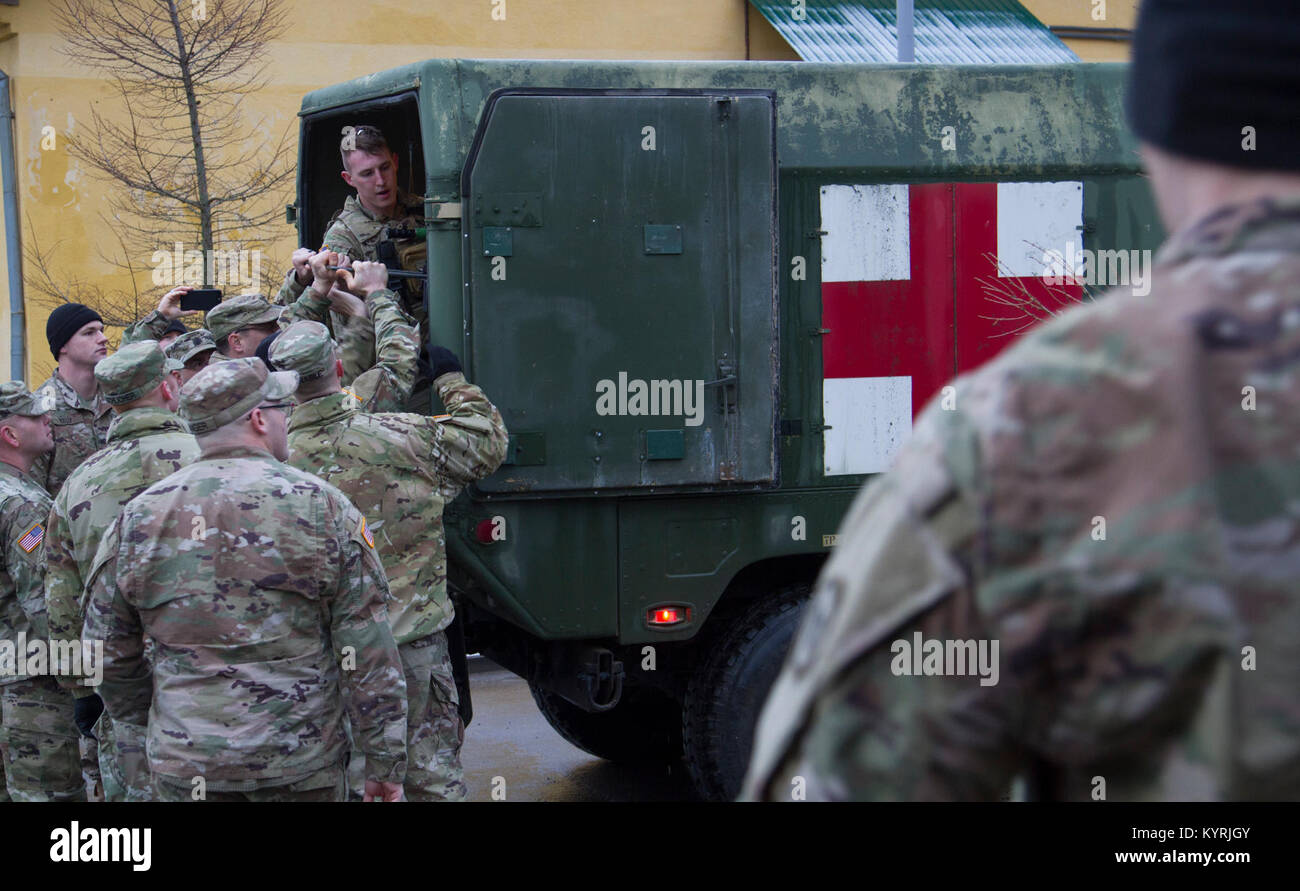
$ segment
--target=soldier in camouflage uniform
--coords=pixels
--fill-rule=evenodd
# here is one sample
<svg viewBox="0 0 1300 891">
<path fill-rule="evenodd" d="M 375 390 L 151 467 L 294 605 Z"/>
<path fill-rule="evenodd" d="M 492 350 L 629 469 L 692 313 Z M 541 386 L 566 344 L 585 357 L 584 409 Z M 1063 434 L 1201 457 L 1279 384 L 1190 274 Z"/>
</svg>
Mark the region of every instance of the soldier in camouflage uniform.
<svg viewBox="0 0 1300 891">
<path fill-rule="evenodd" d="M 181 298 L 193 290 L 191 286 L 180 286 L 170 291 L 162 297 L 158 306 L 155 310 L 126 329 L 121 340 L 121 346 L 144 341 L 156 341 L 164 351 L 180 335 L 185 333 L 184 324 L 179 320 L 183 318 L 202 314 L 202 310 L 181 310 L 180 305 Z"/>
<path fill-rule="evenodd" d="M 225 359 L 253 357 L 260 342 L 279 330 L 278 321 L 285 308 L 269 302 L 260 294 L 248 294 L 229 298 L 209 311 L 206 316 L 206 329 L 212 334 L 216 347 L 216 354 L 210 357 L 209 361 L 220 361 Z"/>
<path fill-rule="evenodd" d="M 449 413 L 438 417 L 398 413 L 369 413 L 359 410 L 355 400 L 340 391 L 341 365 L 338 350 L 323 324 L 299 321 L 282 333 L 271 349 L 271 360 L 277 367 L 297 371 L 301 380 L 289 428 L 290 464 L 323 477 L 341 489 L 374 521 L 370 529 L 387 571 L 393 598 L 388 610 L 404 664 L 409 700 L 407 794 L 411 800 L 460 800 L 466 795 L 459 755 L 464 733 L 445 631 L 455 616 L 446 588 L 446 561 L 441 509 L 466 485 L 493 473 L 505 457 L 507 434 L 500 414 L 479 388 L 467 382 L 453 353 L 437 348 L 435 385 Z M 383 264 L 358 263 L 355 286 L 381 294 L 386 274 Z"/>
<path fill-rule="evenodd" d="M 1121 287 L 1044 325 L 983 368 L 956 381 L 955 411 L 932 400 L 891 471 L 858 495 L 760 721 L 744 797 L 777 799 L 997 799 L 1017 775 L 1035 775 L 1038 796 L 1061 799 L 1300 799 L 1300 652 L 1294 641 L 1300 618 L 1295 555 L 1300 474 L 1300 163 L 1290 129 L 1300 112 L 1300 38 L 1287 3 L 1260 2 L 1227 9 L 1204 0 L 1145 0 L 1130 75 L 1129 111 L 1170 237 L 1158 254 L 1149 297 Z M 918 631 L 922 641 L 999 641 L 998 682 L 966 673 L 913 674 L 907 652 Z M 1258 127 L 1258 150 L 1242 150 L 1242 122 Z M 1213 23 L 1215 42 L 1196 40 Z"/>
<path fill-rule="evenodd" d="M 181 363 L 167 359 L 152 340 L 128 345 L 96 366 L 101 393 L 118 415 L 109 433 L 109 444 L 74 470 L 55 500 L 47 525 L 45 591 L 51 637 L 66 639 L 80 638 L 85 617 L 83 591 L 100 539 L 126 503 L 155 482 L 196 461 L 200 449 L 184 422 L 176 415 L 180 388 L 171 373 Z M 149 800 L 151 796 L 147 759 L 144 752 L 145 730 L 103 717 L 92 734 L 99 743 L 99 765 L 106 800 Z M 77 698 L 100 698 L 77 677 L 60 677 L 60 683 Z"/>
<path fill-rule="evenodd" d="M 109 406 L 100 396 L 93 373 L 95 365 L 107 355 L 108 341 L 103 331 L 102 319 L 97 313 L 81 304 L 69 303 L 58 306 L 47 321 L 47 340 L 58 364 L 53 375 L 36 390 L 41 401 L 53 405 L 50 414 L 55 446 L 53 451 L 39 457 L 31 470 L 31 476 L 44 486 L 51 495 L 57 494 L 68 474 L 85 459 L 104 445 L 112 418 Z"/>
<path fill-rule="evenodd" d="M 352 260 L 376 261 L 379 242 L 384 240 L 389 227 L 414 228 L 423 226 L 423 199 L 406 193 L 396 186 L 399 160 L 377 127 L 344 127 L 340 147 L 344 169 L 340 175 L 358 194 L 347 198 L 342 209 L 332 217 L 322 241 L 321 251 L 332 251 Z M 335 308 L 324 321 L 340 344 L 344 366 L 344 386 L 350 386 L 354 378 L 374 365 L 374 334 L 364 318 L 342 314 Z M 293 253 L 293 267 L 287 274 L 277 301 L 289 305 L 315 280 L 310 260 L 314 252 L 303 247 Z M 422 331 L 427 321 L 421 291 L 406 301 L 400 301 Z M 403 239 L 395 243 L 404 250 L 418 246 L 418 239 Z"/>
<path fill-rule="evenodd" d="M 0 384 L 0 561 L 0 717 L 0 779 L 7 789 L 3 798 L 16 801 L 87 800 L 79 762 L 73 698 L 61 689 L 53 677 L 20 672 L 19 651 L 28 651 L 27 641 L 49 641 L 42 582 L 44 567 L 44 527 L 50 504 L 49 496 L 29 474 L 34 459 L 54 446 L 47 403 L 29 393 L 21 380 Z"/>
<path fill-rule="evenodd" d="M 405 770 L 406 687 L 386 608 L 389 587 L 363 515 L 334 487 L 287 464 L 285 413 L 298 379 L 294 373 L 270 373 L 256 357 L 214 363 L 189 381 L 181 393 L 182 414 L 199 440 L 200 460 L 148 488 L 127 504 L 103 538 L 90 573 L 86 637 L 104 640 L 102 697 L 114 720 L 148 727 L 148 755 L 159 800 L 343 800 L 346 745 L 342 724 L 345 686 L 359 746 L 368 759 L 367 796 L 399 801 Z M 145 634 L 155 643 L 153 670 L 141 659 Z"/>
<path fill-rule="evenodd" d="M 200 328 L 190 331 L 176 339 L 165 351 L 167 358 L 179 364 L 180 368 L 174 368 L 171 372 L 177 382 L 178 390 L 191 378 L 208 365 L 216 350 L 215 342 L 209 330 Z"/>
</svg>

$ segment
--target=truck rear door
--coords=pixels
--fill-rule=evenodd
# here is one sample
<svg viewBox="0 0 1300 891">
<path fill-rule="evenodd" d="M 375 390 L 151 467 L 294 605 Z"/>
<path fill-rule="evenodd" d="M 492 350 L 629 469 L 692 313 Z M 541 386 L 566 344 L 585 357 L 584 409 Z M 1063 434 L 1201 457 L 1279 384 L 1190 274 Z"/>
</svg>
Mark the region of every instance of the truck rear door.
<svg viewBox="0 0 1300 891">
<path fill-rule="evenodd" d="M 771 483 L 775 480 L 775 413 L 778 364 L 775 259 L 776 168 L 774 98 L 766 91 L 508 89 L 489 97 L 463 175 L 466 310 L 473 377 L 500 407 L 512 437 L 506 466 L 479 486 L 488 493 L 605 493 Z"/>
</svg>

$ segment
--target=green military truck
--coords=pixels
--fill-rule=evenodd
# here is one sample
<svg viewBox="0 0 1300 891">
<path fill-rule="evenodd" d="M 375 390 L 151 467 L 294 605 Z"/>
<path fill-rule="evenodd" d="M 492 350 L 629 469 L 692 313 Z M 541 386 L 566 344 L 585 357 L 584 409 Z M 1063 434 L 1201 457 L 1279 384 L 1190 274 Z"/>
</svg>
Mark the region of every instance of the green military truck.
<svg viewBox="0 0 1300 891">
<path fill-rule="evenodd" d="M 507 463 L 445 510 L 449 576 L 470 646 L 528 680 L 540 709 L 561 735 L 596 756 L 624 762 L 684 761 L 702 798 L 732 798 L 744 773 L 755 721 L 846 509 L 865 480 L 887 468 L 920 408 L 954 376 L 989 359 L 1033 323 L 1114 283 L 1140 291 L 1161 232 L 1120 109 L 1122 66 L 872 66 L 801 63 L 430 60 L 314 91 L 302 103 L 297 203 L 289 209 L 304 244 L 318 244 L 331 214 L 346 198 L 337 145 L 342 125 L 379 125 L 399 157 L 399 185 L 425 198 L 429 340 L 452 348 L 501 411 L 511 434 Z"/>
</svg>

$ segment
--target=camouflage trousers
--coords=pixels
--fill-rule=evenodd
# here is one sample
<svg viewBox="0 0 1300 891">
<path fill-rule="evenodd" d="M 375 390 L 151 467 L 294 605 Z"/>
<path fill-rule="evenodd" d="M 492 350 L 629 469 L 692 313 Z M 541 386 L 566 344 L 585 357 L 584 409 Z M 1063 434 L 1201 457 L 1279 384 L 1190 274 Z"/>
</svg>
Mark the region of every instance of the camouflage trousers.
<svg viewBox="0 0 1300 891">
<path fill-rule="evenodd" d="M 98 765 L 105 800 L 110 802 L 131 801 L 150 801 L 154 799 L 146 748 L 147 728 L 112 720 L 105 711 L 94 729 L 98 740 Z"/>
<path fill-rule="evenodd" d="M 16 801 L 86 801 L 86 792 L 81 775 L 77 741 L 79 735 L 74 723 L 73 698 L 50 677 L 38 677 L 0 686 L 0 752 L 3 756 L 5 780 L 10 799 Z"/>
<path fill-rule="evenodd" d="M 204 789 L 200 792 L 193 783 L 178 783 L 174 779 L 158 775 L 153 777 L 153 789 L 157 800 L 168 802 L 210 801 L 227 802 L 342 802 L 346 800 L 347 792 L 346 772 L 343 765 L 339 764 L 316 772 L 303 779 L 288 784 L 263 787 L 245 791 L 231 791 Z"/>
<path fill-rule="evenodd" d="M 81 772 L 89 801 L 100 802 L 105 801 L 99 759 L 99 741 L 94 738 L 79 736 L 78 742 Z"/>
<path fill-rule="evenodd" d="M 464 726 L 459 715 L 459 705 L 445 632 L 439 632 L 399 646 L 408 693 L 407 770 L 403 795 L 407 801 L 461 801 L 468 795 L 459 755 L 464 739 Z M 354 749 L 349 767 L 349 782 L 354 798 L 360 798 L 365 778 L 364 754 Z"/>
</svg>

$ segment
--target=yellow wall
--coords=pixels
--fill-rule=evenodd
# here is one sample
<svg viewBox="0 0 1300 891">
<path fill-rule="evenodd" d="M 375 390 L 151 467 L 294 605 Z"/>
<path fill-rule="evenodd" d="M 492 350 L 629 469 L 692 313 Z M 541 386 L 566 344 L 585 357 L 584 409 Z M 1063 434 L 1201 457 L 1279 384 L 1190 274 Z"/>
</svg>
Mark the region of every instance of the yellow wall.
<svg viewBox="0 0 1300 891">
<path fill-rule="evenodd" d="M 1135 26 L 1138 0 L 1019 0 L 1037 18 L 1050 27 L 1054 26 L 1095 29 L 1115 29 L 1132 30 Z M 1130 45 L 1127 40 L 1085 39 L 1066 37 L 1062 40 L 1084 62 L 1122 62 L 1128 60 Z"/>
<path fill-rule="evenodd" d="M 797 59 L 796 55 L 774 29 L 742 0 L 505 0 L 505 20 L 494 19 L 497 0 L 368 0 L 281 0 L 297 25 L 273 47 L 268 87 L 247 100 L 249 122 L 264 116 L 272 133 L 293 126 L 302 95 L 312 89 L 425 58 L 456 57 L 755 59 Z M 24 246 L 35 236 L 46 253 L 54 247 L 60 277 L 95 283 L 106 289 L 131 288 L 131 282 L 98 259 L 100 252 L 114 249 L 110 223 L 103 220 L 111 187 L 66 154 L 65 135 L 78 133 L 93 108 L 111 120 L 123 120 L 118 102 L 100 76 L 64 56 L 47 0 L 21 0 L 17 7 L 0 5 L 0 28 L 6 23 L 16 36 L 0 43 L 0 66 L 11 78 L 21 227 Z M 52 372 L 53 364 L 43 333 L 50 306 L 37 301 L 26 269 L 28 383 L 35 386 Z M 1087 24 L 1090 0 L 1027 0 L 1026 5 L 1048 24 Z M 262 269 L 263 291 L 272 289 L 295 244 L 291 225 L 277 224 Z M 147 269 L 136 281 L 144 315 L 162 293 L 149 279 L 149 254 L 133 258 Z M 1134 0 L 1108 0 L 1115 27 L 1130 27 Z M 0 337 L 8 318 L 7 270 L 0 269 Z M 0 379 L 9 378 L 9 337 L 0 338 Z M 41 150 L 42 128 L 49 125 L 58 133 L 56 149 Z M 292 200 L 289 186 L 278 204 Z M 1084 58 L 1101 58 L 1076 48 Z"/>
</svg>

